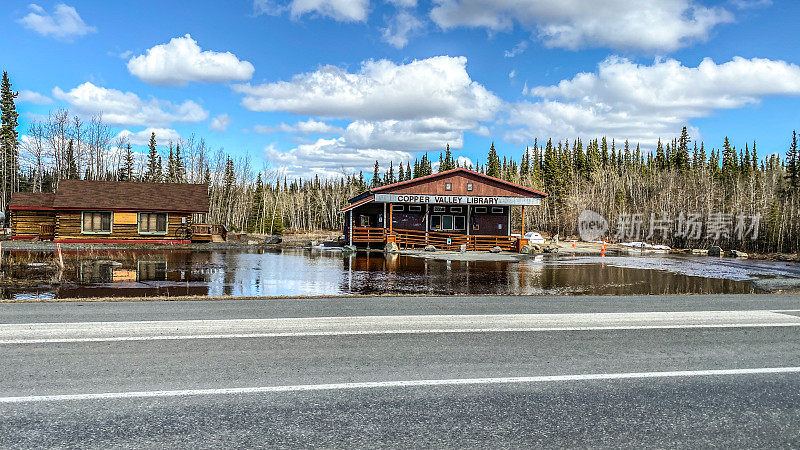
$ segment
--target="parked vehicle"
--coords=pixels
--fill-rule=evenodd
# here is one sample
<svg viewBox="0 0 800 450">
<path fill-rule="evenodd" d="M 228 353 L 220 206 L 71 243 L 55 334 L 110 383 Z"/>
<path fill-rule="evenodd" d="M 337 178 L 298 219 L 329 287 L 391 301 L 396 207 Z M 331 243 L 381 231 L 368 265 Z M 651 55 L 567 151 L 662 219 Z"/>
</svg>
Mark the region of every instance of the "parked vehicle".
<svg viewBox="0 0 800 450">
<path fill-rule="evenodd" d="M 531 244 L 542 244 L 546 243 L 544 238 L 539 232 L 535 232 L 531 231 L 532 232 L 526 232 L 524 236 Z"/>
</svg>

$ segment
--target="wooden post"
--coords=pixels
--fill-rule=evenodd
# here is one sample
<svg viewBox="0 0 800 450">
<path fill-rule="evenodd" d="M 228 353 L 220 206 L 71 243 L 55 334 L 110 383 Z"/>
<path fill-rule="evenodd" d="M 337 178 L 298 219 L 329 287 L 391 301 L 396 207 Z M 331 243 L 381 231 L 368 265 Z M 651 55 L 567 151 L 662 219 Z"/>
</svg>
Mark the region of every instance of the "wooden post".
<svg viewBox="0 0 800 450">
<path fill-rule="evenodd" d="M 388 216 L 389 224 L 389 233 L 393 233 L 393 203 L 389 203 L 388 205 L 389 209 L 389 218 Z"/>
<path fill-rule="evenodd" d="M 429 211 L 429 204 L 426 203 L 425 222 L 425 242 L 426 246 L 428 245 L 429 237 L 428 235 L 429 231 L 429 224 L 430 220 Z"/>
<path fill-rule="evenodd" d="M 349 245 L 351 245 L 352 247 L 353 241 L 353 213 L 352 208 L 349 212 Z"/>
<path fill-rule="evenodd" d="M 62 255 L 60 243 L 57 243 L 57 249 L 59 260 L 58 264 L 59 264 L 60 269 L 63 270 L 64 268 L 63 256 Z"/>
<path fill-rule="evenodd" d="M 525 234 L 525 207 L 524 205 L 520 208 L 522 208 L 521 215 L 521 236 L 524 240 Z"/>
<path fill-rule="evenodd" d="M 386 203 L 383 203 L 383 218 L 382 216 L 383 222 L 383 228 L 386 229 L 387 227 L 387 218 Z"/>
</svg>

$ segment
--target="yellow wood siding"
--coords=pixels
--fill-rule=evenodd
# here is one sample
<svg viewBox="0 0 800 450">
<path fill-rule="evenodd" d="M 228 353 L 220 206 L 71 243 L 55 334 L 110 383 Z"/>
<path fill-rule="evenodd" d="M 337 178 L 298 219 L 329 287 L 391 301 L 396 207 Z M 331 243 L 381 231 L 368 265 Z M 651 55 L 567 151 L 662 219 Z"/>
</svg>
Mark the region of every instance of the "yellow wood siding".
<svg viewBox="0 0 800 450">
<path fill-rule="evenodd" d="M 176 238 L 176 230 L 182 225 L 181 219 L 186 217 L 186 225 L 190 225 L 191 213 L 168 213 L 168 223 L 166 235 L 138 234 L 138 214 L 127 212 L 114 212 L 112 219 L 113 225 L 111 234 L 81 234 L 81 211 L 59 211 L 56 220 L 56 226 L 55 239 L 61 240 L 80 239 L 110 239 L 119 240 L 123 239 L 140 240 L 164 240 Z M 134 220 L 130 222 L 131 213 Z M 119 215 L 123 215 L 121 221 Z"/>
<path fill-rule="evenodd" d="M 45 224 L 53 224 L 55 220 L 55 213 L 50 211 L 13 210 L 11 214 L 11 221 L 12 235 L 17 236 L 39 236 L 40 225 Z"/>
</svg>

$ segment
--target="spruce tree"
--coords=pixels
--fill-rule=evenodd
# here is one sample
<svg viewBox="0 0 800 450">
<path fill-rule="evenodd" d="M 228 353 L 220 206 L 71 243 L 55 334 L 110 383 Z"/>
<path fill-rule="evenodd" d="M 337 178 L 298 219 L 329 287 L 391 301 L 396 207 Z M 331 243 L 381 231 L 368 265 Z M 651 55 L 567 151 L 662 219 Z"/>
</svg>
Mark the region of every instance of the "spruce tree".
<svg viewBox="0 0 800 450">
<path fill-rule="evenodd" d="M 688 146 L 690 140 L 686 126 L 683 126 L 680 138 L 677 144 L 677 149 L 674 148 L 673 162 L 672 166 L 681 172 L 687 172 L 690 167 L 689 153 Z"/>
<path fill-rule="evenodd" d="M 186 176 L 185 161 L 184 161 L 180 151 L 180 143 L 176 144 L 175 157 L 175 162 L 176 178 L 175 182 L 182 183 L 186 182 Z"/>
<path fill-rule="evenodd" d="M 67 171 L 66 175 L 66 179 L 70 179 L 74 180 L 79 178 L 75 157 L 74 148 L 74 142 L 71 138 L 68 143 L 66 160 Z"/>
<path fill-rule="evenodd" d="M 501 164 L 495 148 L 493 141 L 488 154 L 486 168 L 486 175 L 497 178 L 500 178 L 501 174 Z"/>
<path fill-rule="evenodd" d="M 4 70 L 0 87 L 0 179 L 0 213 L 6 209 L 11 199 L 12 193 L 17 190 L 18 182 L 18 157 L 19 153 L 18 146 L 18 134 L 17 130 L 19 114 L 16 110 L 15 99 L 19 94 L 11 90 L 12 85 L 7 74 Z"/>
<path fill-rule="evenodd" d="M 731 146 L 728 137 L 726 136 L 724 141 L 722 153 L 722 167 L 721 172 L 723 179 L 728 186 L 732 185 L 737 175 L 738 170 L 736 152 L 735 148 Z"/>
<path fill-rule="evenodd" d="M 172 143 L 170 143 L 169 148 L 169 154 L 168 159 L 166 179 L 165 181 L 170 182 L 175 182 L 176 178 L 176 167 L 174 153 Z"/>
<path fill-rule="evenodd" d="M 163 174 L 162 157 L 159 155 L 157 159 L 157 165 L 153 181 L 159 183 L 163 182 Z"/>
<path fill-rule="evenodd" d="M 148 146 L 149 150 L 148 155 L 148 164 L 144 179 L 147 182 L 155 182 L 160 181 L 159 156 L 157 150 L 155 134 L 154 131 L 151 135 Z M 158 173 L 158 180 L 156 177 Z"/>
<path fill-rule="evenodd" d="M 379 169 L 379 162 L 376 160 L 375 162 L 373 174 L 370 187 L 373 188 L 379 187 L 381 182 L 380 178 Z"/>
<path fill-rule="evenodd" d="M 786 154 L 785 162 L 786 174 L 786 179 L 789 185 L 793 190 L 797 190 L 800 186 L 800 151 L 798 148 L 798 143 L 796 129 L 792 134 L 792 140 L 789 149 Z"/>
<path fill-rule="evenodd" d="M 133 177 L 134 159 L 132 149 L 129 142 L 126 147 L 125 152 L 123 171 L 123 181 L 132 181 Z"/>
</svg>

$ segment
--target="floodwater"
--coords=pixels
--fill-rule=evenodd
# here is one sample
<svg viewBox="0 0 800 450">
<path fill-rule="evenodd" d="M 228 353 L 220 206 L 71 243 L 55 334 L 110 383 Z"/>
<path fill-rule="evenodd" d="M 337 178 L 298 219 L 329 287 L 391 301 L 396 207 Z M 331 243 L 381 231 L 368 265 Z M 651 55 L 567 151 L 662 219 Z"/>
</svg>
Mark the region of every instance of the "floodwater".
<svg viewBox="0 0 800 450">
<path fill-rule="evenodd" d="M 64 253 L 64 270 L 58 271 L 52 252 L 14 251 L 5 253 L 0 275 L 0 299 L 174 296 L 299 296 L 365 294 L 586 294 L 606 295 L 689 293 L 749 293 L 759 291 L 758 281 L 777 279 L 800 279 L 800 265 L 786 262 L 766 262 L 700 257 L 660 255 L 648 256 L 536 258 L 519 262 L 469 262 L 424 259 L 416 257 L 378 254 L 344 254 L 338 250 L 313 248 L 248 251 L 130 250 L 73 251 Z"/>
</svg>

